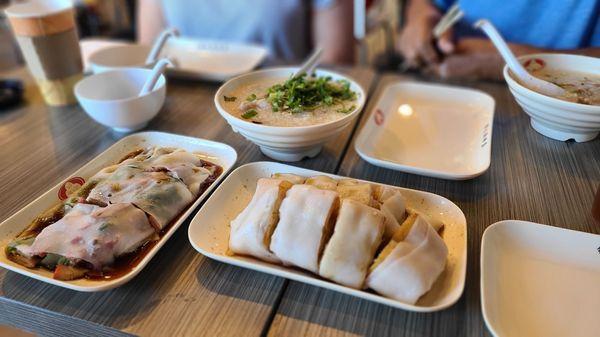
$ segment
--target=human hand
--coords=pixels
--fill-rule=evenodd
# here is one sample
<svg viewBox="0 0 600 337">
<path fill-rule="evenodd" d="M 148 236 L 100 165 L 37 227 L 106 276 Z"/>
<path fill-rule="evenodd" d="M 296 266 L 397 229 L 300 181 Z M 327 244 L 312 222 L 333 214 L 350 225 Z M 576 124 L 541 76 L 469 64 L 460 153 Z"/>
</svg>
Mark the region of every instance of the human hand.
<svg viewBox="0 0 600 337">
<path fill-rule="evenodd" d="M 470 79 L 478 79 L 501 80 L 504 61 L 493 45 L 489 40 L 480 38 L 463 38 L 457 42 L 455 49 L 455 53 L 447 55 L 440 63 L 432 63 L 427 67 L 426 72 L 445 79 L 455 78 Z"/>
<path fill-rule="evenodd" d="M 440 12 L 428 1 L 414 0 L 409 3 L 407 10 L 407 22 L 401 31 L 396 46 L 405 59 L 405 66 L 408 68 L 417 68 L 422 65 L 432 64 L 438 62 L 440 57 L 438 50 L 445 54 L 451 54 L 454 50 L 454 44 L 452 41 L 452 31 L 448 30 L 435 42 L 432 35 L 433 29 L 441 17 Z M 436 50 L 434 43 L 438 45 Z"/>
</svg>

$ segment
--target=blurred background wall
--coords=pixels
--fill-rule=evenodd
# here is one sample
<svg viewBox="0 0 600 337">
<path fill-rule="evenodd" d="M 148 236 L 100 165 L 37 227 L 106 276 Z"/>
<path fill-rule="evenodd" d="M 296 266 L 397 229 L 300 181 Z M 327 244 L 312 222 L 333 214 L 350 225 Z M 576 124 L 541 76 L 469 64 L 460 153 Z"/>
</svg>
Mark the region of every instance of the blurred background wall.
<svg viewBox="0 0 600 337">
<path fill-rule="evenodd" d="M 394 62 L 393 43 L 398 26 L 400 22 L 403 0 L 364 0 L 355 2 L 364 4 L 366 10 L 365 35 L 358 40 L 356 44 L 357 63 L 364 65 L 375 65 L 379 67 L 387 67 L 390 62 Z M 135 40 L 135 26 L 136 0 L 75 0 L 77 11 L 77 18 L 80 38 L 101 37 L 114 39 Z M 22 64 L 22 60 L 3 13 L 3 9 L 17 0 L 0 0 L 0 71 L 8 69 Z"/>
</svg>

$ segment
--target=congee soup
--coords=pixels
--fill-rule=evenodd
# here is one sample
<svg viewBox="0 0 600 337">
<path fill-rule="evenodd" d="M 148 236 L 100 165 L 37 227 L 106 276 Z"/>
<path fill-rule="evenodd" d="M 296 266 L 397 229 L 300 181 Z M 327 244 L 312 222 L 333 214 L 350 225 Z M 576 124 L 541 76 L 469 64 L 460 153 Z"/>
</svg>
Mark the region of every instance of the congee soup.
<svg viewBox="0 0 600 337">
<path fill-rule="evenodd" d="M 593 105 L 600 105 L 600 75 L 576 72 L 572 71 L 566 71 L 549 68 L 540 68 L 542 69 L 530 70 L 531 74 L 536 77 L 553 83 L 561 87 L 567 92 L 565 96 L 558 98 L 568 101 L 582 104 Z"/>
<path fill-rule="evenodd" d="M 240 119 L 257 124 L 288 127 L 316 125 L 334 121 L 342 118 L 356 109 L 357 93 L 350 89 L 350 83 L 345 80 L 333 80 L 330 76 L 314 77 L 305 76 L 294 77 L 262 79 L 251 84 L 237 87 L 225 94 L 222 101 L 225 109 L 231 114 Z"/>
</svg>

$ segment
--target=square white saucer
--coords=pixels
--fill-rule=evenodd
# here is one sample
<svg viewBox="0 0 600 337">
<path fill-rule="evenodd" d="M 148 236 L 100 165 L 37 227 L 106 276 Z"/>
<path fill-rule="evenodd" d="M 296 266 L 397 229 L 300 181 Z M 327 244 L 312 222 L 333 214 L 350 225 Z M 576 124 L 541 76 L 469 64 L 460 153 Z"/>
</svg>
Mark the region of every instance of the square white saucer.
<svg viewBox="0 0 600 337">
<path fill-rule="evenodd" d="M 491 96 L 477 90 L 440 85 L 409 82 L 399 82 L 389 86 L 384 90 L 359 134 L 355 143 L 356 152 L 365 160 L 374 165 L 410 173 L 447 179 L 460 180 L 473 178 L 485 172 L 490 164 L 492 131 L 495 102 Z"/>
<path fill-rule="evenodd" d="M 483 316 L 491 333 L 496 336 L 542 336 L 546 337 L 559 336 L 598 336 L 600 332 L 600 235 L 575 231 L 523 221 L 509 220 L 496 223 L 487 228 L 482 238 L 481 257 L 481 300 Z"/>
</svg>

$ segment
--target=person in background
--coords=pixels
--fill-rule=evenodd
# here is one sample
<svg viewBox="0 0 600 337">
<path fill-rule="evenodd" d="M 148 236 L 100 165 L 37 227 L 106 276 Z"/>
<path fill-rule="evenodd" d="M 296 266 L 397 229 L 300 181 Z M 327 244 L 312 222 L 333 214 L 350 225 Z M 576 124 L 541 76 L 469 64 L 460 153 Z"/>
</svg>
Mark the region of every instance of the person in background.
<svg viewBox="0 0 600 337">
<path fill-rule="evenodd" d="M 352 0 L 224 0 L 138 0 L 138 42 L 150 44 L 157 35 L 166 27 L 176 27 L 183 36 L 243 42 L 251 42 L 265 45 L 270 51 L 270 58 L 287 62 L 298 62 L 307 56 L 313 47 L 318 45 L 323 48 L 322 63 L 351 63 L 354 58 L 353 15 Z"/>
<path fill-rule="evenodd" d="M 404 57 L 406 65 L 410 68 L 420 68 L 439 77 L 446 78 L 501 79 L 504 62 L 490 41 L 480 32 L 471 27 L 479 18 L 486 18 L 494 24 L 509 44 L 510 48 L 517 56 L 527 54 L 548 52 L 573 53 L 600 57 L 600 0 L 548 0 L 544 1 L 524 0 L 499 1 L 493 0 L 458 0 L 458 4 L 465 14 L 462 20 L 437 40 L 433 39 L 432 30 L 443 14 L 457 0 L 407 0 L 404 26 L 397 41 L 397 48 Z"/>
</svg>

